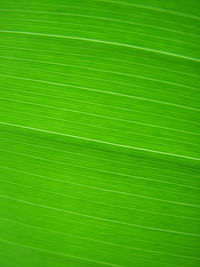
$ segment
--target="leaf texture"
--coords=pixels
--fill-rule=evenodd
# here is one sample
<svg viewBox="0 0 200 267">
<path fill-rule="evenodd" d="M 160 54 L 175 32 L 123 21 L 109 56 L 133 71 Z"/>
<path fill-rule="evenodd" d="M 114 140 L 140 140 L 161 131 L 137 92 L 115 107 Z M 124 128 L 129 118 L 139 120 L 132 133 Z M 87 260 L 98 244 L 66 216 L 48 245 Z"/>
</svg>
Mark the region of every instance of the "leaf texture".
<svg viewBox="0 0 200 267">
<path fill-rule="evenodd" d="M 87 267 L 91 266 L 156 267 L 192 267 L 200 265 L 199 226 L 200 217 L 199 146 L 199 70 L 200 54 L 199 15 L 200 5 L 198 0 L 187 1 L 183 0 L 166 1 L 162 0 L 57 0 L 32 0 L 28 1 L 0 0 L 0 143 L 0 267 Z"/>
</svg>

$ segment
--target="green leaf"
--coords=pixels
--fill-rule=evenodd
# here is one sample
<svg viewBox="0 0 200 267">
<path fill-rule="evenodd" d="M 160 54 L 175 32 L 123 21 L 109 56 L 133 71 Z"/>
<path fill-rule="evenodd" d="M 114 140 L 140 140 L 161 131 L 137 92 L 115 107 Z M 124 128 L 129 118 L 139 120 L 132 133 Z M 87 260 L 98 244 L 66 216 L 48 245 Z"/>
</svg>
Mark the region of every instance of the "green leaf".
<svg viewBox="0 0 200 267">
<path fill-rule="evenodd" d="M 0 267 L 69 267 L 90 266 L 187 267 L 199 266 L 199 236 L 200 206 L 199 191 L 200 187 L 199 174 L 199 76 L 200 48 L 199 38 L 200 6 L 199 1 L 173 0 L 168 1 L 160 0 L 72 0 L 31 0 L 27 2 L 19 0 L 0 0 L 0 83 L 1 87 L 0 102 L 0 143 Z"/>
</svg>

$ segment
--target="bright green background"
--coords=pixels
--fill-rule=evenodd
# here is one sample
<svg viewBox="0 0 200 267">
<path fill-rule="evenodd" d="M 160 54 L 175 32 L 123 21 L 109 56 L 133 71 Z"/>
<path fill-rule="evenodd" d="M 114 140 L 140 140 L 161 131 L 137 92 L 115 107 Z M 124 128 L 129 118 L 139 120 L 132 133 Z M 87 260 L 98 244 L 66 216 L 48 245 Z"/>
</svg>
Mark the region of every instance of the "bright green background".
<svg viewBox="0 0 200 267">
<path fill-rule="evenodd" d="M 200 1 L 172 0 L 120 0 L 106 1 L 84 0 L 33 0 L 29 1 L 13 0 L 0 0 L 0 130 L 0 267 L 76 267 L 103 266 L 144 267 L 199 266 L 199 235 L 200 206 L 199 195 L 200 182 L 199 171 L 199 64 L 200 60 L 199 25 Z"/>
</svg>

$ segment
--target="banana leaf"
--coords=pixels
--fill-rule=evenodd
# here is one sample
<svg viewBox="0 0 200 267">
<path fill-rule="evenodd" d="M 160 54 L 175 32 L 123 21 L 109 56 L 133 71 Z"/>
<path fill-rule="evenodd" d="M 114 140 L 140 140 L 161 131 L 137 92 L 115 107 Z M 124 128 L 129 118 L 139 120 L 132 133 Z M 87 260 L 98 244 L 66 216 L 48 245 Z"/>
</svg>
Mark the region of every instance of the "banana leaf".
<svg viewBox="0 0 200 267">
<path fill-rule="evenodd" d="M 0 0 L 0 267 L 93 267 L 97 266 L 150 267 L 189 267 L 200 266 L 200 227 L 199 124 L 199 89 L 200 37 L 199 33 L 200 15 L 200 2 L 196 0 L 187 1 L 183 0 L 83 0 Z"/>
</svg>

